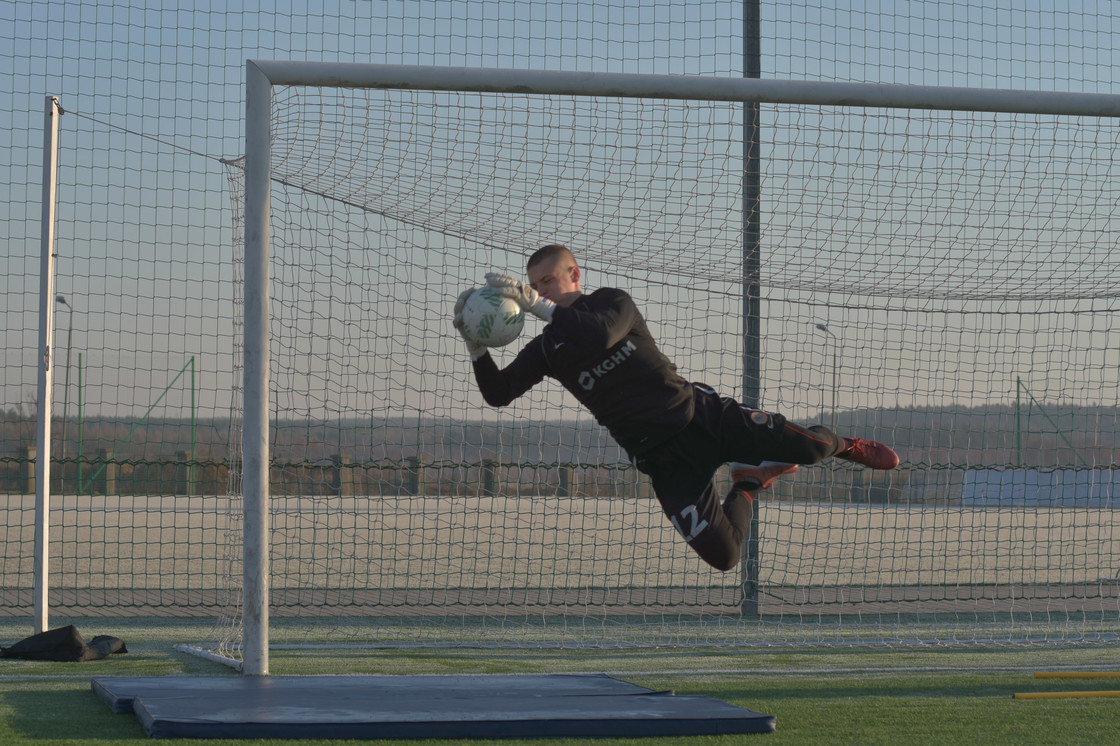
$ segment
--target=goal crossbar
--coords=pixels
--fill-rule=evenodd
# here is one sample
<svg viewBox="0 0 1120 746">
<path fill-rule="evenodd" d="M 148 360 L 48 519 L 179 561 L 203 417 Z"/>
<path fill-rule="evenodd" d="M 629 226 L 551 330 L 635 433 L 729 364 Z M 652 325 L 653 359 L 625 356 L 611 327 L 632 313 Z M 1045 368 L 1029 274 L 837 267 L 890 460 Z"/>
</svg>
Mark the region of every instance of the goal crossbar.
<svg viewBox="0 0 1120 746">
<path fill-rule="evenodd" d="M 824 81 L 556 71 L 402 65 L 249 60 L 247 68 L 258 72 L 269 85 L 538 94 L 604 97 L 726 101 L 749 103 L 802 104 L 878 108 L 985 111 L 989 112 L 1111 117 L 1120 117 L 1120 95 L 1073 92 L 1002 90 L 954 87 Z"/>
</svg>

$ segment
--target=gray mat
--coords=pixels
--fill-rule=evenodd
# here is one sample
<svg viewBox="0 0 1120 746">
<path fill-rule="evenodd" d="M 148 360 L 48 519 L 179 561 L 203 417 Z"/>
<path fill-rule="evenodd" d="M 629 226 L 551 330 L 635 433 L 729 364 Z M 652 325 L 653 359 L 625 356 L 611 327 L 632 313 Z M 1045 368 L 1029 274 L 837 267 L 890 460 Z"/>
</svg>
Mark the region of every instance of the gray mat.
<svg viewBox="0 0 1120 746">
<path fill-rule="evenodd" d="M 774 732 L 775 718 L 709 698 L 658 692 L 603 675 L 558 675 L 313 676 L 237 677 L 97 677 L 90 682 L 93 690 L 114 712 L 134 712 L 150 736 L 200 738 L 389 738 L 703 735 L 707 734 Z"/>
</svg>

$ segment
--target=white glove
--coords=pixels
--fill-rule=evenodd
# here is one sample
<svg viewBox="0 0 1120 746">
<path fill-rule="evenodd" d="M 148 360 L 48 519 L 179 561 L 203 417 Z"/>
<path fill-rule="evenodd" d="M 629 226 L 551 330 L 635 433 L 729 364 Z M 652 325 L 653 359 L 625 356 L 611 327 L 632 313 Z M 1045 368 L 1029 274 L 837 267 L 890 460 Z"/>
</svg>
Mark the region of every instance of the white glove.
<svg viewBox="0 0 1120 746">
<path fill-rule="evenodd" d="M 498 295 L 515 300 L 521 306 L 523 310 L 547 322 L 551 322 L 552 317 L 556 304 L 552 301 L 542 297 L 530 286 L 508 275 L 497 273 L 488 273 L 485 275 L 487 283 Z"/>
<path fill-rule="evenodd" d="M 476 286 L 462 292 L 458 297 L 454 306 L 453 324 L 460 334 L 465 342 L 472 362 L 477 361 L 480 357 L 488 352 L 488 348 L 471 338 L 463 329 L 463 319 L 462 312 L 467 299 L 477 288 Z"/>
</svg>

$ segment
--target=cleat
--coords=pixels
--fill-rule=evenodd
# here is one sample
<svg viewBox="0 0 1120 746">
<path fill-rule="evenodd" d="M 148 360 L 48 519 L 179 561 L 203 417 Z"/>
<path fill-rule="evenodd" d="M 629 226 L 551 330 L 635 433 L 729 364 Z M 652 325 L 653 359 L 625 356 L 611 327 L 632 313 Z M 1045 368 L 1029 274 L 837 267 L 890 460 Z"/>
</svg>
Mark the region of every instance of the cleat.
<svg viewBox="0 0 1120 746">
<path fill-rule="evenodd" d="M 844 437 L 846 447 L 836 457 L 857 463 L 873 469 L 888 470 L 896 468 L 899 463 L 899 455 L 887 445 L 875 441 L 858 438 Z"/>
<path fill-rule="evenodd" d="M 754 485 L 753 490 L 766 490 L 780 477 L 798 470 L 799 466 L 795 464 L 770 461 L 764 461 L 758 465 L 733 462 L 730 465 L 732 483 L 737 486 L 741 483 L 747 483 L 747 485 Z"/>
</svg>

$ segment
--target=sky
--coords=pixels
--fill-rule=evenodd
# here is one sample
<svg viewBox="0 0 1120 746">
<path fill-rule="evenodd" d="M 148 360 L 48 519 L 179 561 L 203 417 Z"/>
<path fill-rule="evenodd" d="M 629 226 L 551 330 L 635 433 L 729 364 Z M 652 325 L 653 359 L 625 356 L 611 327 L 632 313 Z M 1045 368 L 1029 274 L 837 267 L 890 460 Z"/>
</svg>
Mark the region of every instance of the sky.
<svg viewBox="0 0 1120 746">
<path fill-rule="evenodd" d="M 63 109 L 57 292 L 66 296 L 75 312 L 56 314 L 57 344 L 70 331 L 85 368 L 83 399 L 88 412 L 136 416 L 163 394 L 161 415 L 175 417 L 188 413 L 191 398 L 175 376 L 193 359 L 199 372 L 199 413 L 225 417 L 234 402 L 235 328 L 229 319 L 236 297 L 229 171 L 220 161 L 241 156 L 245 59 L 290 59 L 725 76 L 742 75 L 742 4 L 733 2 L 458 0 L 391 2 L 361 0 L 315 3 L 177 2 L 0 0 L 0 127 L 11 135 L 0 147 L 0 238 L 5 266 L 3 409 L 32 405 L 35 393 L 44 96 L 59 95 Z M 1117 93 L 1117 11 L 1111 2 L 930 2 L 761 2 L 763 77 L 1106 93 Z M 883 396 L 890 391 L 946 390 L 955 374 L 943 356 L 923 349 L 914 362 L 903 337 L 914 326 L 888 304 L 879 311 L 898 322 L 879 337 L 848 328 L 868 324 L 839 297 L 799 296 L 796 288 L 785 291 L 785 305 L 809 310 L 784 321 L 774 348 L 791 361 L 772 370 L 770 402 L 804 414 L 827 406 L 830 349 L 811 322 L 828 322 L 845 354 L 841 403 L 850 408 L 914 404 L 914 396 Z M 1114 337 L 1107 300 L 1074 335 L 1047 320 L 986 330 L 970 344 L 983 347 L 992 334 L 1018 344 L 1045 332 L 1053 338 Z M 473 400 L 428 389 L 413 396 L 403 380 L 411 411 L 440 411 Z M 1047 353 L 1054 358 L 1085 358 L 1076 375 L 1093 378 L 1112 361 L 1076 344 Z M 736 341 L 718 358 L 720 384 L 735 385 Z M 792 251 L 790 267 L 808 256 L 806 268 L 828 271 L 828 253 Z M 444 361 L 424 374 L 440 378 L 457 353 L 452 340 L 434 343 Z M 644 281 L 600 263 L 592 268 L 616 283 Z M 1001 349 L 999 366 L 1031 375 L 1026 362 Z M 1053 362 L 1048 360 L 1032 386 L 1053 386 Z M 1091 394 L 1098 401 L 1116 401 L 1115 385 Z M 1089 384 L 1077 381 L 1053 389 L 1058 398 Z M 1097 278 L 1107 286 L 1117 268 L 1103 264 Z M 922 266 L 917 248 L 898 260 Z M 712 359 L 701 356 L 687 364 L 703 370 Z M 803 234 L 829 230 L 830 217 Z M 669 312 L 654 310 L 651 316 L 670 323 Z M 65 395 L 56 384 L 56 415 Z M 978 392 L 967 401 L 982 402 L 991 392 Z M 1034 271 L 1061 274 L 1058 264 Z M 822 218 L 827 200 L 813 207 Z M 733 323 L 717 334 L 735 335 Z M 1045 141 L 1029 152 L 1045 154 Z"/>
</svg>

